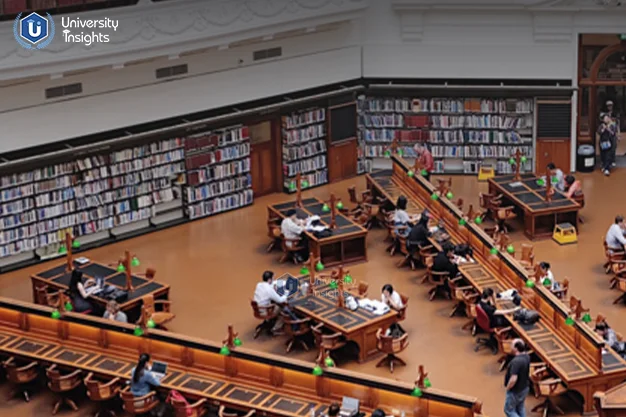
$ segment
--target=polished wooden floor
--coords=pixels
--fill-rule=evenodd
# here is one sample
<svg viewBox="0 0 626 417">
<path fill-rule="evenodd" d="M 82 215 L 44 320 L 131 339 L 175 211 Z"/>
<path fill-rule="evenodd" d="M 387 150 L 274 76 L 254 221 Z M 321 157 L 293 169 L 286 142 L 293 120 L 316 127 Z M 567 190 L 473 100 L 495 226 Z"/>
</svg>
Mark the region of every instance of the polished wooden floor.
<svg viewBox="0 0 626 417">
<path fill-rule="evenodd" d="M 247 347 L 284 355 L 284 340 L 263 338 L 252 340 L 252 332 L 257 323 L 253 317 L 249 303 L 255 285 L 264 270 L 271 269 L 279 275 L 285 272 L 297 273 L 299 266 L 278 263 L 279 252 L 266 253 L 266 204 L 288 200 L 286 195 L 276 194 L 257 199 L 251 207 L 90 251 L 84 255 L 103 262 L 113 262 L 127 249 L 137 254 L 143 264 L 140 268 L 151 265 L 157 269 L 157 278 L 172 285 L 171 296 L 177 316 L 171 327 L 173 331 L 219 341 L 225 336 L 227 324 L 232 323 L 240 333 Z M 369 262 L 350 267 L 353 278 L 370 283 L 370 294 L 377 295 L 382 284 L 389 283 L 410 297 L 407 321 L 403 325 L 410 334 L 410 345 L 402 355 L 409 365 L 391 374 L 384 368 L 375 368 L 375 361 L 360 365 L 354 361 L 338 364 L 345 368 L 406 381 L 414 381 L 419 363 L 425 365 L 434 386 L 444 389 L 476 396 L 483 400 L 486 416 L 501 417 L 504 397 L 503 374 L 498 372 L 497 358 L 486 352 L 474 353 L 474 338 L 460 330 L 464 318 L 448 318 L 452 305 L 447 301 L 427 302 L 427 287 L 418 283 L 422 272 L 396 269 L 397 258 L 391 258 L 384 251 L 383 230 L 373 230 L 368 238 Z M 626 171 L 619 170 L 607 178 L 598 173 L 581 175 L 588 204 L 582 212 L 585 219 L 577 244 L 561 247 L 549 239 L 535 244 L 536 261 L 549 260 L 558 279 L 570 278 L 572 294 L 582 298 L 594 315 L 599 312 L 606 314 L 616 330 L 626 334 L 625 305 L 611 305 L 618 293 L 608 287 L 608 278 L 602 271 L 602 238 L 616 214 L 626 213 Z M 25 300 L 31 300 L 30 274 L 52 264 L 25 269 L 0 276 L 0 295 Z M 10 402 L 0 401 L 0 415 L 10 417 L 46 416 L 51 410 L 52 397 L 40 393 L 29 405 L 16 400 Z M 453 177 L 453 190 L 455 195 L 477 205 L 478 191 L 486 191 L 486 184 L 479 184 L 474 177 Z M 360 190 L 364 187 L 364 178 L 357 178 L 304 193 L 326 199 L 331 189 L 348 201 L 346 188 L 355 183 Z M 302 360 L 313 361 L 317 353 L 310 351 L 289 354 Z M 84 402 L 85 407 L 74 415 L 89 415 L 93 407 Z M 579 414 L 566 402 L 563 407 L 573 415 Z M 522 233 L 513 233 L 515 243 L 523 240 Z M 528 404 L 533 405 L 537 400 L 529 399 Z"/>
</svg>

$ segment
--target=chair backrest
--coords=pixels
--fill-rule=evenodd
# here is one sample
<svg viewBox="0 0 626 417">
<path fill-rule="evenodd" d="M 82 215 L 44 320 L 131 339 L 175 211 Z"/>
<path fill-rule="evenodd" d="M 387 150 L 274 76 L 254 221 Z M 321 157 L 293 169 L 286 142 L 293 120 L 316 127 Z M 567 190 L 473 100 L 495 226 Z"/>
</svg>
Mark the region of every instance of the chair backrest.
<svg viewBox="0 0 626 417">
<path fill-rule="evenodd" d="M 265 320 L 276 317 L 278 313 L 278 308 L 276 305 L 272 304 L 266 307 L 259 306 L 257 302 L 251 299 L 251 304 L 253 311 L 254 317 L 260 320 Z"/>
<path fill-rule="evenodd" d="M 155 311 L 155 308 L 154 297 L 151 295 L 147 296 L 142 297 L 142 310 L 147 314 L 151 316 Z"/>
<path fill-rule="evenodd" d="M 363 298 L 367 296 L 369 287 L 369 285 L 367 282 L 361 281 L 360 280 L 358 287 L 358 295 Z"/>
<path fill-rule="evenodd" d="M 49 292 L 49 287 L 46 285 L 40 285 L 35 287 L 35 299 L 36 303 L 41 305 L 53 307 L 59 307 L 60 300 L 61 296 L 61 291 Z"/>
<path fill-rule="evenodd" d="M 119 378 L 115 378 L 107 382 L 103 382 L 95 379 L 93 373 L 90 373 L 85 377 L 84 382 L 87 392 L 89 398 L 94 401 L 107 401 L 118 394 L 120 386 L 119 382 L 120 382 Z"/>
<path fill-rule="evenodd" d="M 404 333 L 401 337 L 395 338 L 389 335 L 386 335 L 384 329 L 378 329 L 376 334 L 377 340 L 377 348 L 380 352 L 388 354 L 394 354 L 399 353 L 405 349 L 408 345 L 408 333 Z"/>
<path fill-rule="evenodd" d="M 461 211 L 463 208 L 464 204 L 464 200 L 462 198 L 458 198 L 455 204 L 456 204 L 456 205 Z"/>
<path fill-rule="evenodd" d="M 478 326 L 484 331 L 489 333 L 493 332 L 493 330 L 490 325 L 490 322 L 489 317 L 479 304 L 476 304 L 476 321 Z"/>
<path fill-rule="evenodd" d="M 15 384 L 23 384 L 28 383 L 32 381 L 38 377 L 38 362 L 31 362 L 26 365 L 21 366 L 16 362 L 15 358 L 12 357 L 3 363 L 6 372 L 7 378 L 9 381 Z"/>
<path fill-rule="evenodd" d="M 81 383 L 80 374 L 80 370 L 76 370 L 69 374 L 65 375 L 64 376 L 56 366 L 57 365 L 53 365 L 46 369 L 46 375 L 49 381 L 49 388 L 54 392 L 66 392 L 72 390 L 77 387 Z"/>
<path fill-rule="evenodd" d="M 158 402 L 154 392 L 142 397 L 137 397 L 132 394 L 129 387 L 126 387 L 124 390 L 120 391 L 120 398 L 122 399 L 123 405 L 124 410 L 132 414 L 144 414 L 148 412 L 154 408 Z"/>
<path fill-rule="evenodd" d="M 339 345 L 343 345 L 343 336 L 341 333 L 327 334 L 324 333 L 324 327 L 322 322 L 316 326 L 312 326 L 311 329 L 313 332 L 315 339 L 317 345 L 322 347 L 326 350 L 332 350 L 339 346 Z"/>
<path fill-rule="evenodd" d="M 284 330 L 287 335 L 298 336 L 307 333 L 311 331 L 310 322 L 310 318 L 300 319 L 293 319 L 288 315 L 283 313 L 282 315 L 284 323 Z"/>
<path fill-rule="evenodd" d="M 405 320 L 406 316 L 407 306 L 408 308 L 409 297 L 406 296 L 401 294 L 400 297 L 403 305 L 402 308 L 398 309 L 398 320 L 400 321 Z"/>
<path fill-rule="evenodd" d="M 522 250 L 521 251 L 521 260 L 524 261 L 528 262 L 532 264 L 534 260 L 534 246 L 530 244 L 524 244 L 524 242 L 521 246 Z"/>
<path fill-rule="evenodd" d="M 356 191 L 356 186 L 352 185 L 354 186 L 349 187 L 348 190 L 349 198 L 351 203 L 358 204 L 359 202 L 357 198 Z"/>
<path fill-rule="evenodd" d="M 620 291 L 625 292 L 626 292 L 626 279 L 621 278 L 617 278 L 617 286 Z"/>
<path fill-rule="evenodd" d="M 154 278 L 156 274 L 156 269 L 152 268 L 147 268 L 145 273 L 145 277 L 148 279 L 154 279 Z"/>
</svg>

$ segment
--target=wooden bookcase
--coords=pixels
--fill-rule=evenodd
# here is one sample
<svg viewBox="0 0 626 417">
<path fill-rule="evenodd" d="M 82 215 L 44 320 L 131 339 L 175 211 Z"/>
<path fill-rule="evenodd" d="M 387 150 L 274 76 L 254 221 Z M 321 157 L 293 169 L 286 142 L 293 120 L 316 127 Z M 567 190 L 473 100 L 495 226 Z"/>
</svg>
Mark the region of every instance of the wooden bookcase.
<svg viewBox="0 0 626 417">
<path fill-rule="evenodd" d="M 395 138 L 406 158 L 416 157 L 413 147 L 417 142 L 427 144 L 435 160 L 435 173 L 452 173 L 475 174 L 483 163 L 493 166 L 498 174 L 512 173 L 509 157 L 519 148 L 528 159 L 521 171 L 532 171 L 535 152 L 533 144 L 534 98 L 493 98 L 453 97 L 449 98 L 421 97 L 374 97 L 362 96 L 358 99 L 360 142 L 364 147 L 363 154 L 369 159 L 382 158 L 386 149 Z"/>
</svg>

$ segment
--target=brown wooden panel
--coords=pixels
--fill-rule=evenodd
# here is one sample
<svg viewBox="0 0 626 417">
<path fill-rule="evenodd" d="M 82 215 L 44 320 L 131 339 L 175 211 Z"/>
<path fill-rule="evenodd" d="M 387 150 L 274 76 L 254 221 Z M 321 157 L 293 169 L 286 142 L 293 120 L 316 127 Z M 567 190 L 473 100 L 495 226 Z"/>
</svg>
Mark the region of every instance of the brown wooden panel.
<svg viewBox="0 0 626 417">
<path fill-rule="evenodd" d="M 571 142 L 570 138 L 548 138 L 544 139 L 538 139 L 536 147 L 536 162 L 535 171 L 540 175 L 545 172 L 547 164 L 552 162 L 565 173 L 569 173 L 571 169 L 570 160 L 570 152 Z"/>
<path fill-rule="evenodd" d="M 332 182 L 356 176 L 357 172 L 357 140 L 348 140 L 340 143 L 330 145 L 328 151 L 329 182 Z"/>
</svg>

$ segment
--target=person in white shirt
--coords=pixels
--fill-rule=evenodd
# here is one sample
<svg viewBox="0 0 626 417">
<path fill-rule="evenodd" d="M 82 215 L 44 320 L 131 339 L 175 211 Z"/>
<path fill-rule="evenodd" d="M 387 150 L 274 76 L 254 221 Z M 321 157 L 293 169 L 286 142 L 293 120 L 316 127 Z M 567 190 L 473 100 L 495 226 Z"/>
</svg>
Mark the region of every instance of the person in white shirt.
<svg viewBox="0 0 626 417">
<path fill-rule="evenodd" d="M 273 284 L 274 273 L 271 271 L 266 271 L 263 273 L 262 282 L 258 283 L 255 289 L 254 296 L 253 298 L 259 307 L 268 307 L 273 303 L 279 305 L 286 303 L 288 296 L 287 294 L 281 295 L 278 294 Z M 283 327 L 283 321 L 279 315 L 272 329 L 273 334 L 279 332 Z"/>
<path fill-rule="evenodd" d="M 560 283 L 555 280 L 552 271 L 550 270 L 551 266 L 548 262 L 540 262 L 539 267 L 540 267 L 541 275 L 539 279 L 539 282 L 546 287 L 551 289 L 552 291 L 556 291 L 561 288 Z"/>
<path fill-rule="evenodd" d="M 405 196 L 400 196 L 396 203 L 396 209 L 393 218 L 394 226 L 396 226 L 396 234 L 403 237 L 407 237 L 413 224 L 414 219 L 411 218 L 406 211 L 407 206 L 408 202 Z"/>
<path fill-rule="evenodd" d="M 404 306 L 400 294 L 394 290 L 392 284 L 385 284 L 382 288 L 382 293 L 381 298 L 382 302 L 386 304 L 391 308 L 395 310 L 401 310 Z"/>
<path fill-rule="evenodd" d="M 617 251 L 622 251 L 626 245 L 626 238 L 624 237 L 624 233 L 626 226 L 623 216 L 616 216 L 614 224 L 610 226 L 610 227 L 606 235 L 605 241 L 609 249 Z"/>
<path fill-rule="evenodd" d="M 286 215 L 281 224 L 281 233 L 285 238 L 290 240 L 301 239 L 300 245 L 306 248 L 296 254 L 296 261 L 299 262 L 305 261 L 308 257 L 308 242 L 303 234 L 305 227 L 306 221 L 297 217 L 297 212 L 294 208 L 287 211 Z M 297 242 L 287 241 L 286 243 L 288 247 L 292 247 Z"/>
<path fill-rule="evenodd" d="M 550 163 L 546 166 L 551 172 L 552 177 L 558 179 L 555 185 L 556 185 L 557 190 L 562 192 L 565 191 L 565 178 L 564 174 L 562 170 L 556 167 L 554 163 Z M 552 178 L 550 179 L 552 182 Z"/>
</svg>

